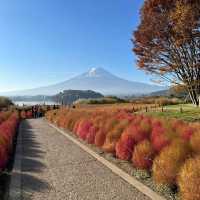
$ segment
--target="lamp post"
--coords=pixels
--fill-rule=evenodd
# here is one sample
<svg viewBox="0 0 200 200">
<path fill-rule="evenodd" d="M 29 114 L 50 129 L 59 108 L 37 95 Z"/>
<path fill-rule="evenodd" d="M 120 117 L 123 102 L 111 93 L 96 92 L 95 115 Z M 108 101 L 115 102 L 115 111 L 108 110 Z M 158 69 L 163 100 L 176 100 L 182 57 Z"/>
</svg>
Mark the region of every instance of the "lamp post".
<svg viewBox="0 0 200 200">
<path fill-rule="evenodd" d="M 61 97 L 62 99 L 62 106 L 65 106 L 65 101 L 64 97 L 67 96 L 63 93 Z"/>
<path fill-rule="evenodd" d="M 62 95 L 61 98 L 61 103 L 62 107 L 64 105 L 64 101 L 63 98 L 64 100 L 64 95 Z"/>
<path fill-rule="evenodd" d="M 45 106 L 45 94 L 43 98 L 44 104 Z"/>
</svg>

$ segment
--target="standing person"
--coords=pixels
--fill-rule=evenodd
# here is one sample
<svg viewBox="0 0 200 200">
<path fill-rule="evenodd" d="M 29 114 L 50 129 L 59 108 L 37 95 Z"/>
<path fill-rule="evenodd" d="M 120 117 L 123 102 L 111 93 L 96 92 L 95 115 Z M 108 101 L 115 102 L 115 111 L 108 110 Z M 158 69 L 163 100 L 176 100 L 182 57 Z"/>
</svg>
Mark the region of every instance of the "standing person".
<svg viewBox="0 0 200 200">
<path fill-rule="evenodd" d="M 34 118 L 37 118 L 37 106 L 35 104 L 34 109 Z"/>
<path fill-rule="evenodd" d="M 36 105 L 36 118 L 40 117 L 38 116 L 39 112 L 39 107 L 40 106 Z"/>
<path fill-rule="evenodd" d="M 32 116 L 34 119 L 34 106 L 31 107 Z"/>
<path fill-rule="evenodd" d="M 35 106 L 33 106 L 33 118 L 35 118 Z"/>
<path fill-rule="evenodd" d="M 41 106 L 39 104 L 38 109 L 38 118 L 41 117 L 42 117 Z"/>
</svg>

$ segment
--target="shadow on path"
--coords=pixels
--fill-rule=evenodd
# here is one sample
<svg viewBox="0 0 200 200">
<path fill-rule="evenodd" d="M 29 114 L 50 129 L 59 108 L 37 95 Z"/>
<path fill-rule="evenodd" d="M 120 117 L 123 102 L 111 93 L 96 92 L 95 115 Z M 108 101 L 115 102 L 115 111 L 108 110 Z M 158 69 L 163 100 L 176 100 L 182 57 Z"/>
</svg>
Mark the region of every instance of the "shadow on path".
<svg viewBox="0 0 200 200">
<path fill-rule="evenodd" d="M 26 121 L 23 121 L 21 126 L 22 146 L 21 170 L 22 171 L 21 178 L 22 183 L 23 199 L 29 200 L 34 192 L 42 192 L 46 190 L 49 190 L 50 187 L 48 183 L 44 180 L 42 178 L 39 174 L 47 168 L 43 162 L 45 158 L 45 151 L 42 150 L 42 144 L 38 142 L 39 140 L 37 137 L 38 132 L 36 128 L 31 125 L 30 121 L 24 120 Z"/>
</svg>

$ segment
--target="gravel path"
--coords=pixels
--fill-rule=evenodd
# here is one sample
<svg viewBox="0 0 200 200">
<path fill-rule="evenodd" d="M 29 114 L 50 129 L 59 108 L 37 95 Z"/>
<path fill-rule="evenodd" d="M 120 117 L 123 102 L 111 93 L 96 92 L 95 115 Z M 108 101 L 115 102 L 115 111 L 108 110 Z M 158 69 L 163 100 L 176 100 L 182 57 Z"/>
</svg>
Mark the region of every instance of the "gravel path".
<svg viewBox="0 0 200 200">
<path fill-rule="evenodd" d="M 22 137 L 22 186 L 22 199 L 25 200 L 149 200 L 149 198 L 145 196 L 109 170 L 108 168 L 103 165 L 55 130 L 48 125 L 45 121 L 41 119 L 35 120 L 27 120 L 23 122 L 21 131 Z"/>
</svg>

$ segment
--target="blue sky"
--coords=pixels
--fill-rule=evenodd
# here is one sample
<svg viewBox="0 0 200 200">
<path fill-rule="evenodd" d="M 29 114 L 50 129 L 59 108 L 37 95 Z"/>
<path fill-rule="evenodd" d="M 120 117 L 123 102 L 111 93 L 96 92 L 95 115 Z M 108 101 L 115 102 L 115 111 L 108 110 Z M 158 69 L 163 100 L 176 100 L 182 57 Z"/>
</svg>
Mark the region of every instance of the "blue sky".
<svg viewBox="0 0 200 200">
<path fill-rule="evenodd" d="M 66 80 L 74 76 L 84 72 L 93 67 L 102 67 L 114 74 L 126 79 L 135 81 L 150 82 L 150 77 L 136 68 L 136 59 L 131 51 L 132 47 L 131 39 L 133 30 L 136 29 L 139 22 L 139 10 L 144 0 L 47 0 L 0 0 L 0 91 L 4 91 L 20 89 L 32 88 L 51 84 Z"/>
</svg>

